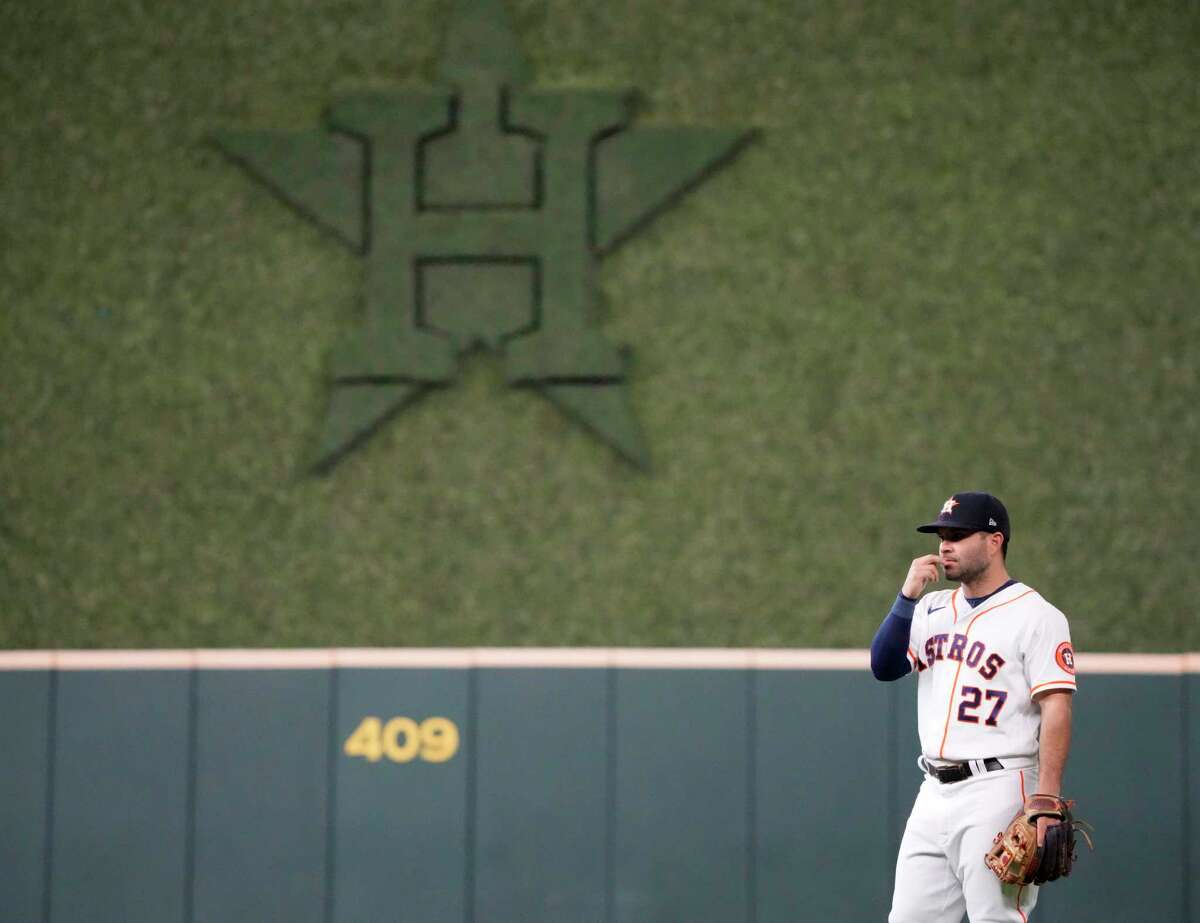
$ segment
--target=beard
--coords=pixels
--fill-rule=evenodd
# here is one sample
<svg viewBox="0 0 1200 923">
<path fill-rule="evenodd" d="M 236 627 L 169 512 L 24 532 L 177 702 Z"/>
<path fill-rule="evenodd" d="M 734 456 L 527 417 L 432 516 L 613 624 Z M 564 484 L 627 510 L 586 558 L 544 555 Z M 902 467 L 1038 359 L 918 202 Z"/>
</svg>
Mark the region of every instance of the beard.
<svg viewBox="0 0 1200 923">
<path fill-rule="evenodd" d="M 963 561 L 961 560 L 957 562 L 958 570 L 954 575 L 946 571 L 946 579 L 953 582 L 962 583 L 967 583 L 972 582 L 984 574 L 987 569 L 987 562 L 977 561 Z"/>
</svg>

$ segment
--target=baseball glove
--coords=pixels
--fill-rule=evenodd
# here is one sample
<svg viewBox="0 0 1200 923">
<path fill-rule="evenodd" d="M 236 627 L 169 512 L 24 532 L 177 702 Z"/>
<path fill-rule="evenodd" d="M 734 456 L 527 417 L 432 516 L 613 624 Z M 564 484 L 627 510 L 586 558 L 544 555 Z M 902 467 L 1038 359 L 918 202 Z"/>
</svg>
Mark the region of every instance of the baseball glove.
<svg viewBox="0 0 1200 923">
<path fill-rule="evenodd" d="M 1070 874 L 1076 857 L 1076 830 L 1081 834 L 1091 850 L 1090 825 L 1074 818 L 1071 812 L 1074 803 L 1052 795 L 1034 794 L 1028 798 L 1006 829 L 997 834 L 992 847 L 985 856 L 985 863 L 1004 884 L 1042 884 Z M 1057 818 L 1061 822 L 1046 829 L 1042 848 L 1037 847 L 1037 821 L 1039 817 Z"/>
</svg>

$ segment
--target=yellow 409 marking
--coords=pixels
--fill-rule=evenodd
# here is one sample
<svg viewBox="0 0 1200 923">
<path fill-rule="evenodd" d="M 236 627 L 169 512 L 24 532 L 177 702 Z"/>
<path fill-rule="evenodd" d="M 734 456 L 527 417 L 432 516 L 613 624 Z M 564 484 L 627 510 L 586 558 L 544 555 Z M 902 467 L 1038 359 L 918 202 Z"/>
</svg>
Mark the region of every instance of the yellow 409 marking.
<svg viewBox="0 0 1200 923">
<path fill-rule="evenodd" d="M 378 717 L 366 716 L 346 740 L 343 749 L 347 756 L 364 758 L 373 763 L 384 757 L 396 763 L 406 763 L 418 758 L 426 762 L 441 763 L 450 761 L 459 749 L 460 737 L 457 726 L 449 719 L 442 717 L 431 717 L 419 723 L 408 717 L 393 717 L 385 723 Z"/>
</svg>

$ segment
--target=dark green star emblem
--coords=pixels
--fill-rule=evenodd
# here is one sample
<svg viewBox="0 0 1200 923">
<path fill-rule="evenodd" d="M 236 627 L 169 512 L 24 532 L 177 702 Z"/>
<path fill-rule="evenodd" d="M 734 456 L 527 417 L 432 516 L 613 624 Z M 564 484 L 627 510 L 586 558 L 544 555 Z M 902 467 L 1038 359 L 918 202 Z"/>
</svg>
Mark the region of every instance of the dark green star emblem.
<svg viewBox="0 0 1200 923">
<path fill-rule="evenodd" d="M 691 187 L 737 154 L 754 133 L 683 127 L 631 128 L 632 98 L 628 92 L 532 89 L 501 0 L 458 0 L 440 68 L 441 87 L 425 90 L 354 95 L 337 100 L 328 110 L 326 130 L 296 133 L 257 131 L 219 134 L 218 145 L 289 204 L 366 258 L 365 321 L 333 351 L 333 393 L 318 447 L 315 467 L 325 471 L 385 421 L 431 390 L 455 380 L 461 356 L 481 346 L 500 354 L 508 383 L 536 389 L 638 467 L 646 467 L 649 456 L 626 394 L 627 355 L 603 338 L 595 319 L 595 263 Z"/>
</svg>

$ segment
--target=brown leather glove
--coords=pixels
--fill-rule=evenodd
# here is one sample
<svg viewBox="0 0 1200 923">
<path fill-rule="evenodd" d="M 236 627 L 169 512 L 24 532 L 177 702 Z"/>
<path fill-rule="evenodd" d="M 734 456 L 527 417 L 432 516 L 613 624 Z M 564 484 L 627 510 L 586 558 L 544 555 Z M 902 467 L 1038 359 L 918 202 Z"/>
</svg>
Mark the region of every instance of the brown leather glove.
<svg viewBox="0 0 1200 923">
<path fill-rule="evenodd" d="M 1006 829 L 997 834 L 992 847 L 985 856 L 985 863 L 1004 884 L 1042 884 L 1070 874 L 1076 857 L 1075 831 L 1081 833 L 1091 849 L 1090 825 L 1075 819 L 1070 811 L 1074 803 L 1052 795 L 1034 794 L 1028 798 Z M 1037 847 L 1037 821 L 1040 816 L 1058 819 L 1060 823 L 1049 826 L 1045 832 L 1043 846 Z"/>
</svg>

